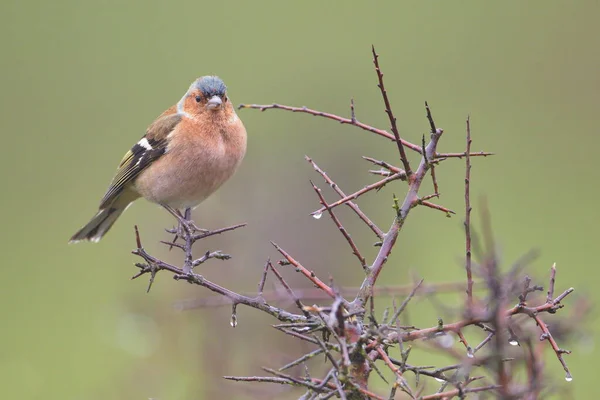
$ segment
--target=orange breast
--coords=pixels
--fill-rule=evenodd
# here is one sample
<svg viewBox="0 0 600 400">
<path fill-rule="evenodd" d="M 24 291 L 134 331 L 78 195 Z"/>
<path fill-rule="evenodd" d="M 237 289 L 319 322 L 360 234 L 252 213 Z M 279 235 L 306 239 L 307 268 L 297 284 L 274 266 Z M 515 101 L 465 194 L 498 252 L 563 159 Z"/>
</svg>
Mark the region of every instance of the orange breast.
<svg viewBox="0 0 600 400">
<path fill-rule="evenodd" d="M 211 120 L 199 120 L 184 119 L 170 135 L 167 151 L 164 155 L 140 174 L 135 183 L 135 187 L 141 196 L 152 202 L 178 208 L 194 207 L 213 193 L 227 180 L 231 177 L 243 159 L 246 149 L 246 131 L 240 119 L 234 114 L 235 118 L 230 115 L 227 119 Z"/>
</svg>

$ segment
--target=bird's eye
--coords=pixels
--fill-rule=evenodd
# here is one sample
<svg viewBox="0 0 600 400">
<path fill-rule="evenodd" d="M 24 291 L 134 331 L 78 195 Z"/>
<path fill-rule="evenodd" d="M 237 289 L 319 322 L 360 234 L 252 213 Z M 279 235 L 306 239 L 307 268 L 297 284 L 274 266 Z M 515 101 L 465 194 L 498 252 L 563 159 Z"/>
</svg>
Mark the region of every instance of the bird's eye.
<svg viewBox="0 0 600 400">
<path fill-rule="evenodd" d="M 197 95 L 195 98 L 196 102 L 201 102 L 202 98 L 200 95 Z"/>
<path fill-rule="evenodd" d="M 225 94 L 223 97 L 223 102 L 227 102 L 228 100 L 227 96 Z"/>
</svg>

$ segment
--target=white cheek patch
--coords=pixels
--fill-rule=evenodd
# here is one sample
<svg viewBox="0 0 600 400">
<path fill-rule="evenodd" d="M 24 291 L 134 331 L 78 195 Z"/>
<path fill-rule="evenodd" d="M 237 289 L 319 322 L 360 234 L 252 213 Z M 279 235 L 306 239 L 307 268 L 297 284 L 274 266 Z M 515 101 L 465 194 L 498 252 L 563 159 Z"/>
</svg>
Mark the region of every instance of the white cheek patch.
<svg viewBox="0 0 600 400">
<path fill-rule="evenodd" d="M 145 137 L 141 139 L 137 144 L 147 150 L 151 150 L 153 149 L 148 140 Z"/>
</svg>

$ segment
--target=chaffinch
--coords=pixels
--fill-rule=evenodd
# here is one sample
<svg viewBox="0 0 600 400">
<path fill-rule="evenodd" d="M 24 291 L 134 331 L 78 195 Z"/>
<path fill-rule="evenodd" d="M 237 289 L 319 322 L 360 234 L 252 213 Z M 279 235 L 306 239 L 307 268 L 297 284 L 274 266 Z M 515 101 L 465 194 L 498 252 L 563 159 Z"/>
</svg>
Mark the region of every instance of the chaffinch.
<svg viewBox="0 0 600 400">
<path fill-rule="evenodd" d="M 217 76 L 205 76 L 194 81 L 179 102 L 164 112 L 148 127 L 145 135 L 126 153 L 119 166 L 115 176 L 100 204 L 98 213 L 70 239 L 70 243 L 86 240 L 97 242 L 103 237 L 122 213 L 132 202 L 140 197 L 163 206 L 176 216 L 181 215 L 177 210 L 196 206 L 219 188 L 225 181 L 231 177 L 243 159 L 246 149 L 246 131 L 227 95 L 225 83 Z"/>
</svg>

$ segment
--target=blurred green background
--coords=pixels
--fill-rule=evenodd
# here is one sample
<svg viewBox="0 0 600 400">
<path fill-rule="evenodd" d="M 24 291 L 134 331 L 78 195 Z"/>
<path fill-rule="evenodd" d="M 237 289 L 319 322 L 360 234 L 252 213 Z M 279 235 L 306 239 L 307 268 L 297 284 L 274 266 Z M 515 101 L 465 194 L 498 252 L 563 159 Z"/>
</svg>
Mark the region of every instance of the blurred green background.
<svg viewBox="0 0 600 400">
<path fill-rule="evenodd" d="M 143 201 L 130 208 L 102 243 L 67 246 L 67 239 L 92 216 L 120 158 L 156 116 L 178 100 L 195 77 L 216 73 L 225 80 L 234 103 L 278 103 L 301 105 L 347 115 L 350 97 L 354 97 L 359 120 L 388 129 L 371 62 L 370 45 L 376 45 L 402 136 L 416 143 L 428 129 L 422 101 L 430 101 L 437 124 L 445 129 L 439 151 L 463 151 L 465 116 L 472 115 L 473 149 L 497 152 L 496 157 L 473 160 L 473 195 L 476 215 L 484 195 L 490 207 L 499 248 L 506 265 L 532 247 L 542 250 L 532 269 L 545 282 L 550 264 L 558 262 L 558 291 L 571 286 L 595 303 L 600 293 L 592 289 L 598 274 L 591 255 L 598 238 L 598 173 L 594 162 L 598 146 L 597 119 L 600 102 L 600 33 L 597 25 L 599 2 L 515 1 L 395 2 L 377 6 L 368 2 L 293 2 L 37 1 L 4 0 L 0 6 L 2 158 L 3 273 L 0 282 L 0 397 L 7 399 L 154 399 L 261 398 L 261 388 L 214 380 L 219 375 L 260 375 L 259 365 L 279 366 L 290 343 L 265 326 L 275 322 L 250 309 L 239 308 L 239 328 L 229 328 L 229 308 L 180 312 L 172 306 L 179 301 L 212 295 L 161 275 L 148 295 L 145 280 L 132 281 L 133 224 L 139 224 L 147 250 L 178 263 L 180 254 L 167 252 L 157 241 L 169 238 L 161 229 L 173 223 L 168 214 Z M 194 212 L 197 223 L 210 229 L 245 221 L 249 227 L 199 244 L 200 251 L 220 249 L 235 255 L 230 262 L 214 261 L 203 266 L 202 274 L 236 290 L 254 291 L 265 259 L 276 255 L 268 240 L 275 241 L 323 277 L 333 274 L 338 285 L 357 285 L 362 273 L 328 217 L 316 221 L 307 215 L 318 205 L 307 179 L 315 179 L 330 200 L 336 199 L 302 158 L 307 153 L 349 193 L 375 180 L 361 154 L 395 162 L 396 150 L 388 141 L 360 130 L 309 116 L 273 111 L 240 110 L 249 134 L 248 156 L 236 176 Z M 437 170 L 443 204 L 459 212 L 453 219 L 428 209 L 415 209 L 399 238 L 398 246 L 381 279 L 387 286 L 406 283 L 410 269 L 431 283 L 464 279 L 459 260 L 463 252 L 462 215 L 463 161 L 449 161 Z M 596 385 L 594 340 L 599 321 L 592 319 L 582 330 L 589 339 L 567 345 L 574 353 L 566 357 L 575 379 L 568 385 L 553 354 L 548 354 L 547 367 L 559 388 L 570 385 L 576 398 L 587 398 Z M 404 193 L 405 187 L 396 182 L 378 195 L 365 195 L 359 204 L 385 230 L 392 220 L 391 195 Z M 339 210 L 341 218 L 372 261 L 372 234 L 345 210 Z M 284 271 L 296 288 L 309 286 L 290 271 Z M 271 346 L 281 349 L 281 360 L 268 351 Z"/>
</svg>

